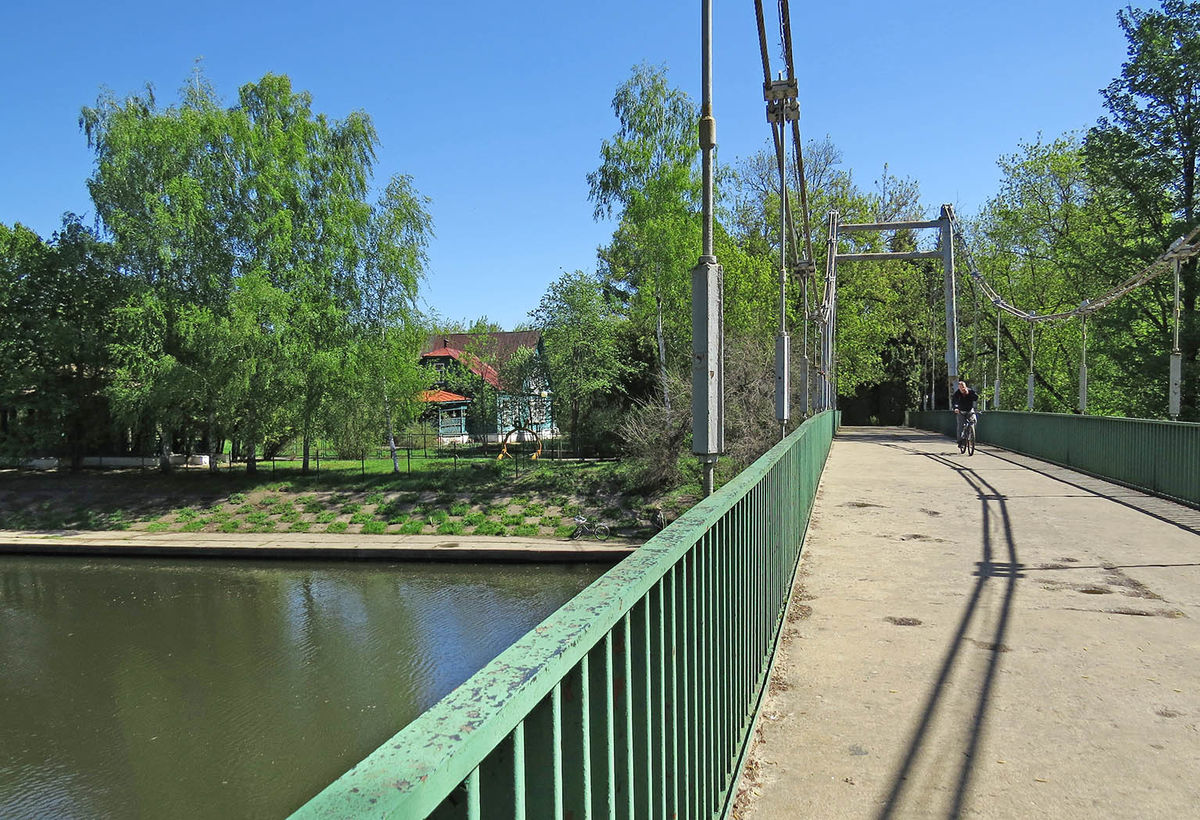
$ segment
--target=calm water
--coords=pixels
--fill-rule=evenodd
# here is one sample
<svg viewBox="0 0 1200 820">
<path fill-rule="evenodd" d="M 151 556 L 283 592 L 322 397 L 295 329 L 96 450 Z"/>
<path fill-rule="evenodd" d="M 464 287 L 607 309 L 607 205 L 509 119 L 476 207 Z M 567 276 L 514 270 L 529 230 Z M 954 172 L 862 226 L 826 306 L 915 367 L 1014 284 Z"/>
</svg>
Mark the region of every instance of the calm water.
<svg viewBox="0 0 1200 820">
<path fill-rule="evenodd" d="M 408 723 L 597 577 L 602 566 L 501 566 L 272 563 L 0 557 L 0 817 L 6 820 L 92 818 L 271 818 L 289 813 Z"/>
</svg>

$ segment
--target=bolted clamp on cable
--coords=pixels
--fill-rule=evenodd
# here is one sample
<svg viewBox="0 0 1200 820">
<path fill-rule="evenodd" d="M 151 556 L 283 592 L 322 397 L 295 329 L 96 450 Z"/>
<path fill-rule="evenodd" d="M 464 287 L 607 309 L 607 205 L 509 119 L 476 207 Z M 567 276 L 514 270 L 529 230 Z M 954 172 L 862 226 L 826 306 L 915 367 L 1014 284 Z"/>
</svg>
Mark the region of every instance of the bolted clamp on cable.
<svg viewBox="0 0 1200 820">
<path fill-rule="evenodd" d="M 798 121 L 800 113 L 798 98 L 798 84 L 795 78 L 776 80 L 764 84 L 764 99 L 767 103 L 766 112 L 768 122 L 775 123 Z"/>
</svg>

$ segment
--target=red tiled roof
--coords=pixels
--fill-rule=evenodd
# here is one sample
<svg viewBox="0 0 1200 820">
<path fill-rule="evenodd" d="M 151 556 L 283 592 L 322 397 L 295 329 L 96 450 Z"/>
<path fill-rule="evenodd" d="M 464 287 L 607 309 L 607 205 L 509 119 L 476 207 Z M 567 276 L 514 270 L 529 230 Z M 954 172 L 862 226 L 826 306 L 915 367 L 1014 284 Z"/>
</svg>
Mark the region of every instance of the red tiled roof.
<svg viewBox="0 0 1200 820">
<path fill-rule="evenodd" d="M 472 400 L 468 398 L 445 390 L 427 390 L 421 392 L 421 400 L 425 402 L 432 403 L 467 402 Z"/>
<path fill-rule="evenodd" d="M 498 372 L 490 365 L 458 349 L 446 347 L 442 347 L 423 354 L 421 358 L 428 358 L 451 357 L 467 366 L 469 370 L 482 378 L 497 389 L 501 387 Z"/>
</svg>

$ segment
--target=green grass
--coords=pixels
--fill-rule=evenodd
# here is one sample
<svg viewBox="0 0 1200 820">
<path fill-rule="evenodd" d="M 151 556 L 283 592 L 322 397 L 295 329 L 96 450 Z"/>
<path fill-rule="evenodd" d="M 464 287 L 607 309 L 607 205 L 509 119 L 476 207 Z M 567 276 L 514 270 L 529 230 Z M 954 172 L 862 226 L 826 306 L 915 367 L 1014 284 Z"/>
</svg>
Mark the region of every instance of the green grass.
<svg viewBox="0 0 1200 820">
<path fill-rule="evenodd" d="M 470 510 L 470 505 L 464 502 L 457 502 L 450 506 L 449 512 L 450 516 L 459 517 L 466 515 Z"/>
<path fill-rule="evenodd" d="M 382 492 L 374 492 L 366 496 L 364 503 L 367 505 L 375 505 L 377 506 L 385 503 L 386 497 Z"/>
<path fill-rule="evenodd" d="M 185 523 L 181 528 L 180 532 L 198 532 L 203 531 L 208 522 L 204 519 L 196 519 Z"/>
<path fill-rule="evenodd" d="M 576 504 L 568 504 L 562 507 L 562 514 L 565 516 L 575 516 L 580 514 L 582 510 L 580 506 Z"/>
<path fill-rule="evenodd" d="M 326 524 L 334 521 L 337 517 L 337 513 L 330 511 L 323 511 L 316 515 L 315 523 L 322 524 Z"/>
<path fill-rule="evenodd" d="M 170 529 L 170 524 L 158 520 L 147 525 L 146 532 L 163 532 Z"/>
<path fill-rule="evenodd" d="M 300 512 L 290 505 L 280 516 L 280 521 L 287 523 L 299 521 Z"/>
<path fill-rule="evenodd" d="M 344 521 L 333 521 L 327 525 L 326 532 L 333 533 L 343 533 L 347 531 L 349 524 Z"/>
<path fill-rule="evenodd" d="M 359 513 L 362 509 L 363 504 L 355 503 L 347 503 L 343 505 L 341 510 L 342 514 L 351 515 Z"/>
<path fill-rule="evenodd" d="M 524 524 L 524 515 L 518 514 L 506 515 L 508 514 L 502 516 L 500 523 L 506 526 L 519 526 Z"/>
<path fill-rule="evenodd" d="M 221 532 L 228 533 L 237 532 L 241 526 L 241 522 L 235 519 L 223 521 L 217 529 Z"/>
<path fill-rule="evenodd" d="M 238 492 L 229 495 L 228 502 L 232 504 L 239 505 L 245 503 L 246 497 L 244 493 Z"/>
<path fill-rule="evenodd" d="M 319 501 L 311 498 L 302 503 L 303 512 L 309 514 L 321 514 L 325 509 L 325 505 Z"/>
<path fill-rule="evenodd" d="M 566 506 L 569 502 L 569 498 L 559 495 L 550 497 L 549 502 L 550 506 L 556 506 L 561 508 Z"/>
<path fill-rule="evenodd" d="M 185 507 L 174 512 L 177 521 L 186 524 L 200 517 L 199 511 L 191 507 Z"/>
<path fill-rule="evenodd" d="M 539 503 L 528 503 L 524 509 L 524 514 L 528 517 L 538 517 L 543 515 L 546 510 L 545 506 Z"/>
<path fill-rule="evenodd" d="M 523 494 L 513 496 L 510 503 L 514 505 L 523 506 L 530 503 L 530 496 Z"/>
<path fill-rule="evenodd" d="M 458 535 L 464 533 L 464 524 L 460 521 L 450 521 L 448 520 L 441 523 L 437 529 L 437 534 L 448 535 Z"/>
<path fill-rule="evenodd" d="M 311 522 L 305 521 L 296 521 L 291 523 L 290 531 L 295 532 L 306 532 L 310 531 L 312 525 Z"/>
<path fill-rule="evenodd" d="M 256 533 L 271 532 L 276 529 L 276 523 L 273 521 L 268 521 L 264 523 L 254 524 L 251 531 Z"/>
<path fill-rule="evenodd" d="M 512 533 L 513 536 L 528 537 L 537 536 L 539 533 L 539 527 L 535 524 L 523 524 L 513 528 Z"/>
<path fill-rule="evenodd" d="M 385 522 L 375 520 L 371 520 L 362 524 L 361 533 L 366 534 L 386 534 L 387 530 L 387 525 Z"/>
<path fill-rule="evenodd" d="M 370 513 L 360 511 L 353 514 L 349 522 L 351 524 L 364 525 L 375 521 L 374 516 Z"/>
<path fill-rule="evenodd" d="M 539 525 L 543 527 L 556 528 L 561 525 L 562 519 L 558 516 L 544 516 L 539 520 Z"/>
<path fill-rule="evenodd" d="M 248 515 L 256 512 L 254 506 L 248 503 L 243 503 L 233 512 L 238 515 Z"/>
<path fill-rule="evenodd" d="M 467 512 L 462 518 L 462 523 L 467 526 L 476 527 L 483 523 L 488 517 L 482 512 Z"/>
<path fill-rule="evenodd" d="M 554 537 L 562 539 L 569 538 L 577 527 L 573 523 L 568 525 L 562 525 L 555 528 L 554 533 Z"/>
<path fill-rule="evenodd" d="M 487 515 L 500 515 L 507 512 L 507 505 L 503 505 L 497 503 L 493 503 L 486 506 L 485 511 Z"/>
<path fill-rule="evenodd" d="M 496 536 L 503 536 L 507 535 L 507 528 L 498 522 L 488 520 L 477 526 L 474 532 L 475 535 Z"/>
<path fill-rule="evenodd" d="M 440 525 L 446 522 L 450 517 L 446 510 L 439 509 L 432 512 L 428 517 L 431 524 L 436 525 Z"/>
<path fill-rule="evenodd" d="M 401 534 L 420 534 L 423 529 L 423 523 L 420 521 L 410 521 L 401 525 L 399 532 Z"/>
<path fill-rule="evenodd" d="M 259 525 L 264 525 L 271 520 L 267 512 L 259 510 L 251 513 L 245 516 L 245 521 L 250 524 L 258 526 Z"/>
</svg>

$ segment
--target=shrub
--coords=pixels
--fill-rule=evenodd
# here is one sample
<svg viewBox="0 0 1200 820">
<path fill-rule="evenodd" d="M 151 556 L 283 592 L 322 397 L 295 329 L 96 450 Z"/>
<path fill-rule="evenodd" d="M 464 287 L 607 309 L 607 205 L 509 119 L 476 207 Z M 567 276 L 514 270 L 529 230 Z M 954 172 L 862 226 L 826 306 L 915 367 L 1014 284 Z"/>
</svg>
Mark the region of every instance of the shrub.
<svg viewBox="0 0 1200 820">
<path fill-rule="evenodd" d="M 609 519 L 609 520 L 618 518 L 621 514 L 621 509 L 616 506 L 607 506 L 601 511 L 600 516 L 604 519 Z"/>
<path fill-rule="evenodd" d="M 333 533 L 344 533 L 348 528 L 348 523 L 344 521 L 332 521 L 326 528 L 326 532 Z"/>
<path fill-rule="evenodd" d="M 268 508 L 279 502 L 281 500 L 276 496 L 266 495 L 257 502 L 257 506 L 261 508 Z"/>
<path fill-rule="evenodd" d="M 421 534 L 423 527 L 423 523 L 420 521 L 410 521 L 403 524 L 400 528 L 399 533 L 402 534 Z"/>
<path fill-rule="evenodd" d="M 465 528 L 461 521 L 452 521 L 448 520 L 441 523 L 437 529 L 437 534 L 448 535 L 455 535 L 462 534 Z"/>
<path fill-rule="evenodd" d="M 450 515 L 445 510 L 439 509 L 432 512 L 429 516 L 429 522 L 433 525 L 439 525 L 447 521 Z"/>
<path fill-rule="evenodd" d="M 564 496 L 558 495 L 553 497 L 549 500 L 550 506 L 565 507 L 569 503 L 569 499 Z"/>
<path fill-rule="evenodd" d="M 364 523 L 361 529 L 361 533 L 366 534 L 386 534 L 387 530 L 387 524 L 381 521 L 371 520 Z"/>
<path fill-rule="evenodd" d="M 581 507 L 577 504 L 568 504 L 561 509 L 564 516 L 577 516 L 582 512 Z"/>
<path fill-rule="evenodd" d="M 507 528 L 498 522 L 488 520 L 482 523 L 475 529 L 474 534 L 478 535 L 495 536 L 503 536 L 507 535 Z"/>
<path fill-rule="evenodd" d="M 554 534 L 556 538 L 568 538 L 572 535 L 576 528 L 576 524 L 572 524 L 559 526 L 555 528 Z"/>
<path fill-rule="evenodd" d="M 246 499 L 245 493 L 237 492 L 230 495 L 228 499 L 229 503 L 237 505 L 245 503 Z"/>
<path fill-rule="evenodd" d="M 540 520 L 539 525 L 543 527 L 554 528 L 558 527 L 563 522 L 560 516 L 543 516 Z"/>
<path fill-rule="evenodd" d="M 507 506 L 496 503 L 492 503 L 487 506 L 485 510 L 486 514 L 491 515 L 499 515 L 504 514 L 507 510 Z"/>
<path fill-rule="evenodd" d="M 534 524 L 522 524 L 513 528 L 512 533 L 514 536 L 528 537 L 538 536 L 539 532 L 538 525 Z"/>
<path fill-rule="evenodd" d="M 469 512 L 463 516 L 462 523 L 467 526 L 476 527 L 483 523 L 487 518 L 485 514 L 481 512 Z"/>
<path fill-rule="evenodd" d="M 177 521 L 185 524 L 194 520 L 199 517 L 199 513 L 195 508 L 187 507 L 176 511 L 175 516 Z"/>
<path fill-rule="evenodd" d="M 464 502 L 458 502 L 450 506 L 449 512 L 451 516 L 463 516 L 470 511 L 470 505 Z"/>
<path fill-rule="evenodd" d="M 515 505 L 522 506 L 530 503 L 530 496 L 522 494 L 521 495 L 513 496 L 510 503 Z"/>
</svg>

